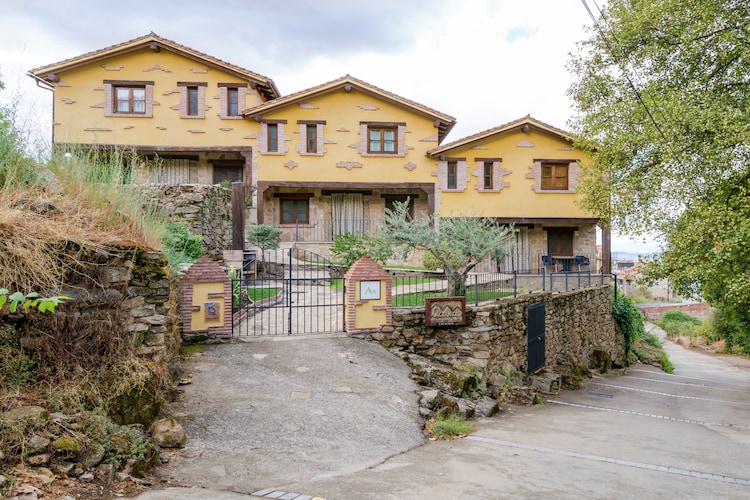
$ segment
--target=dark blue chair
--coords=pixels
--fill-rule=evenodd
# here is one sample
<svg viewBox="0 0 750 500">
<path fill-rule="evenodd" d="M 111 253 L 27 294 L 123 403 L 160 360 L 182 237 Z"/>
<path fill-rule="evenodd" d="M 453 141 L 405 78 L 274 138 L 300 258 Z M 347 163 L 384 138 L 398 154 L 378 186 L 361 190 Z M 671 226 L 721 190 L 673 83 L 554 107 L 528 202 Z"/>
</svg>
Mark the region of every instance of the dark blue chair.
<svg viewBox="0 0 750 500">
<path fill-rule="evenodd" d="M 545 272 L 547 267 L 553 267 L 554 271 L 557 272 L 558 270 L 557 263 L 555 259 L 550 256 L 546 255 L 542 255 L 542 262 L 545 269 Z"/>
<path fill-rule="evenodd" d="M 590 261 L 588 257 L 580 255 L 578 255 L 574 257 L 579 271 L 584 267 L 589 267 L 590 265 Z"/>
</svg>

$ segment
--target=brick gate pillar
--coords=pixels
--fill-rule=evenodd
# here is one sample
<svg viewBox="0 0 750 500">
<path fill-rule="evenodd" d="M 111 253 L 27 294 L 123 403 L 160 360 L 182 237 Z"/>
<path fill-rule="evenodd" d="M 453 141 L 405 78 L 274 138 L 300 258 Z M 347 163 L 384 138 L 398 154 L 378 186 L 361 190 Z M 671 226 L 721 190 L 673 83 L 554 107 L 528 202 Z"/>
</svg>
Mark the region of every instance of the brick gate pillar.
<svg viewBox="0 0 750 500">
<path fill-rule="evenodd" d="M 191 265 L 181 281 L 180 290 L 180 311 L 183 327 L 183 333 L 204 333 L 210 336 L 229 338 L 232 334 L 232 298 L 231 281 L 226 271 L 217 263 L 205 256 Z"/>
<path fill-rule="evenodd" d="M 345 329 L 349 335 L 381 331 L 383 326 L 392 326 L 392 277 L 375 261 L 369 257 L 363 257 L 354 263 L 345 275 L 346 285 L 345 308 Z"/>
</svg>

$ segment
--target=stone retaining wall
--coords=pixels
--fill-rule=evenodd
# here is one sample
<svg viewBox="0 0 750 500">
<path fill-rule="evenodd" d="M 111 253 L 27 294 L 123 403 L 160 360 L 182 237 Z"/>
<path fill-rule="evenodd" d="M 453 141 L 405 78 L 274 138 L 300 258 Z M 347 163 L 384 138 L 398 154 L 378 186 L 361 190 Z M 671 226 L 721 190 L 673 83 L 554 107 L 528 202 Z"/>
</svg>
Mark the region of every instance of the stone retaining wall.
<svg viewBox="0 0 750 500">
<path fill-rule="evenodd" d="M 546 302 L 546 369 L 578 372 L 582 368 L 588 370 L 610 364 L 625 365 L 624 339 L 611 314 L 611 286 L 605 285 L 559 293 L 537 292 L 513 298 L 500 299 L 492 303 L 476 306 L 467 306 L 467 322 L 466 326 L 435 328 L 425 326 L 424 308 L 393 308 L 393 327 L 383 327 L 381 331 L 367 335 L 387 347 L 431 357 L 457 367 L 481 370 L 485 379 L 501 373 L 507 375 L 516 373 L 527 374 L 527 306 L 542 302 Z"/>
<path fill-rule="evenodd" d="M 134 354 L 158 361 L 168 360 L 175 355 L 179 347 L 179 332 L 175 327 L 176 312 L 172 310 L 171 282 L 168 277 L 166 260 L 161 252 L 150 251 L 129 247 L 110 248 L 101 250 L 79 269 L 78 279 L 68 281 L 61 294 L 73 297 L 70 305 L 75 307 L 76 314 L 100 313 L 104 312 L 116 322 L 111 329 L 122 328 L 130 337 L 130 344 L 134 349 Z M 56 314 L 63 315 L 70 307 L 62 306 Z"/>
<path fill-rule="evenodd" d="M 161 208 L 170 221 L 185 221 L 191 233 L 202 236 L 208 255 L 213 257 L 220 256 L 223 250 L 231 248 L 232 244 L 231 225 L 231 190 L 224 188 L 219 185 L 209 185 L 189 184 L 175 185 L 155 184 L 142 187 L 147 190 L 146 198 L 152 200 L 155 205 Z"/>
</svg>

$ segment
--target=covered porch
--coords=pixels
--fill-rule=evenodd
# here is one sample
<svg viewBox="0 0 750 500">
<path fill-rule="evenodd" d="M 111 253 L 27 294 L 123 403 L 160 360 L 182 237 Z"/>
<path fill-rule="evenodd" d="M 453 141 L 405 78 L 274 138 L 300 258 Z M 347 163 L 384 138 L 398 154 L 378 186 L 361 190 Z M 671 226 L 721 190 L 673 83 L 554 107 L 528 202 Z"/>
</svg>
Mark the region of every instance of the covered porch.
<svg viewBox="0 0 750 500">
<path fill-rule="evenodd" d="M 271 225 L 282 230 L 282 241 L 305 243 L 332 243 L 336 235 L 347 233 L 362 235 L 377 234 L 385 209 L 392 209 L 395 202 L 409 201 L 409 210 L 412 217 L 426 217 L 434 212 L 434 183 L 331 183 L 257 182 L 257 223 Z"/>
</svg>

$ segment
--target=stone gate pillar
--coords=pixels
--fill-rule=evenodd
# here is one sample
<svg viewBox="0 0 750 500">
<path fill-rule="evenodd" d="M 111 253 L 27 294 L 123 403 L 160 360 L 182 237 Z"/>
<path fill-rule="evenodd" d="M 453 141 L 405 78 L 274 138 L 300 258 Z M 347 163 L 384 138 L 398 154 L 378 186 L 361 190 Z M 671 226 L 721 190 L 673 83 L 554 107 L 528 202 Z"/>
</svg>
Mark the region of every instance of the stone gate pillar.
<svg viewBox="0 0 750 500">
<path fill-rule="evenodd" d="M 349 335 L 381 331 L 383 326 L 392 326 L 392 277 L 375 261 L 369 257 L 363 257 L 354 263 L 345 275 L 346 285 L 345 308 L 345 329 Z"/>
</svg>

